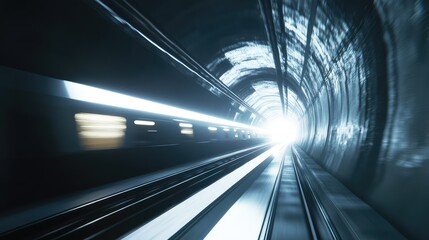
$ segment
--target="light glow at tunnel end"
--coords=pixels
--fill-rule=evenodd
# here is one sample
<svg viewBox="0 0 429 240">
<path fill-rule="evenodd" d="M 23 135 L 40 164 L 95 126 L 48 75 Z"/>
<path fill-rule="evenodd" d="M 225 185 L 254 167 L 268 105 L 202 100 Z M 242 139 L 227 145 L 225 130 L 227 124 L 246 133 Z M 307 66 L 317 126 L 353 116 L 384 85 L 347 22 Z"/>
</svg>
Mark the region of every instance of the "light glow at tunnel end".
<svg viewBox="0 0 429 240">
<path fill-rule="evenodd" d="M 271 141 L 276 143 L 291 144 L 295 142 L 299 139 L 300 135 L 300 130 L 299 123 L 295 117 L 291 116 L 291 117 L 284 118 L 282 117 L 268 122 L 266 129 L 268 130 L 268 133 Z"/>
</svg>

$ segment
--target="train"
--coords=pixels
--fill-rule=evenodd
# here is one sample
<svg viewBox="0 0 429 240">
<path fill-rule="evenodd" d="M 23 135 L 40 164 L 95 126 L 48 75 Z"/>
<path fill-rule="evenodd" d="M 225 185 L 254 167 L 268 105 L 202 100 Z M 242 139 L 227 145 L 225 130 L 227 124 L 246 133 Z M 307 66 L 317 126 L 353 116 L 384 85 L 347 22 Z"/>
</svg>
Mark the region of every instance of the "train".
<svg viewBox="0 0 429 240">
<path fill-rule="evenodd" d="M 218 118 L 94 87 L 1 66 L 0 71 L 2 78 L 0 82 L 2 116 L 1 129 L 4 134 L 1 135 L 2 152 L 1 183 L 7 197 L 1 199 L 0 213 L 8 210 L 39 203 L 50 199 L 106 184 L 198 161 L 229 152 L 262 144 L 267 141 L 266 135 L 261 129 L 232 121 Z"/>
</svg>

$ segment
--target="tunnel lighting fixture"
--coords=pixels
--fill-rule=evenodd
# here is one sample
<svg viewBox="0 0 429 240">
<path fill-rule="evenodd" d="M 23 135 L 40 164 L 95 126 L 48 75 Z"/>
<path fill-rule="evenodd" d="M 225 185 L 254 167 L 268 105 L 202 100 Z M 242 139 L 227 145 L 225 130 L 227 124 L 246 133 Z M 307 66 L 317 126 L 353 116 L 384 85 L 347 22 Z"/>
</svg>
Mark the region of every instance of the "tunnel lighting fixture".
<svg viewBox="0 0 429 240">
<path fill-rule="evenodd" d="M 76 113 L 74 117 L 76 123 L 79 139 L 81 144 L 84 149 L 88 150 L 107 149 L 111 149 L 121 147 L 124 139 L 126 127 L 126 119 L 123 117 L 97 114 L 89 113 Z"/>
<path fill-rule="evenodd" d="M 231 130 L 228 128 L 223 128 L 223 131 L 228 132 Z"/>
<path fill-rule="evenodd" d="M 155 124 L 155 122 L 153 121 L 139 120 L 135 120 L 134 123 L 135 125 L 150 126 L 154 126 Z"/>
<path fill-rule="evenodd" d="M 159 131 L 155 130 L 150 130 L 152 129 L 146 131 L 150 133 L 155 133 Z"/>
<path fill-rule="evenodd" d="M 217 131 L 217 128 L 215 127 L 208 127 L 209 132 L 210 131 L 214 131 L 212 132 Z"/>
<path fill-rule="evenodd" d="M 188 123 L 179 123 L 179 126 L 183 128 L 191 128 L 194 126 L 192 124 Z"/>
<path fill-rule="evenodd" d="M 190 119 L 204 122 L 213 123 L 219 125 L 223 125 L 248 129 L 258 129 L 258 128 L 236 122 L 207 115 L 183 109 L 159 103 L 114 92 L 68 81 L 63 81 L 69 98 L 77 100 L 111 106 L 141 111 L 150 113 L 163 115 L 182 119 Z"/>
</svg>

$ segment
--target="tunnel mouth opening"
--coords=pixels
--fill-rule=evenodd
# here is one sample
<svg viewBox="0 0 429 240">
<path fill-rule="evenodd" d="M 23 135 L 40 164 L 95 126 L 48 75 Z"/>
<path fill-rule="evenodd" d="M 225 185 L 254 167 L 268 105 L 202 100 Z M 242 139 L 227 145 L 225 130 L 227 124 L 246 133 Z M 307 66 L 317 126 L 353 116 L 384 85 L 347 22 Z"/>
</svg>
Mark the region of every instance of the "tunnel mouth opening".
<svg viewBox="0 0 429 240">
<path fill-rule="evenodd" d="M 302 133 L 296 117 L 292 116 L 282 117 L 268 121 L 264 127 L 267 131 L 269 140 L 274 143 L 287 144 L 287 145 L 292 144 L 298 141 L 302 137 Z"/>
</svg>

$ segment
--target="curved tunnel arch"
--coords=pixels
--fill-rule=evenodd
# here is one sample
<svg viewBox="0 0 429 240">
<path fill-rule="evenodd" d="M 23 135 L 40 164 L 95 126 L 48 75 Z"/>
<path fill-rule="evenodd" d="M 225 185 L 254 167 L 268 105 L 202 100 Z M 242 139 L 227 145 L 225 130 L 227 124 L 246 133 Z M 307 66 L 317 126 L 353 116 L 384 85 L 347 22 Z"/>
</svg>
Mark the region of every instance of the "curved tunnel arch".
<svg viewBox="0 0 429 240">
<path fill-rule="evenodd" d="M 371 128 L 376 132 L 384 127 L 383 119 L 373 119 L 373 113 L 383 109 L 382 103 L 386 101 L 386 95 L 375 95 L 386 90 L 380 89 L 388 87 L 380 82 L 386 70 L 383 66 L 383 43 L 370 43 L 378 46 L 368 45 L 367 38 L 380 38 L 381 26 L 376 23 L 377 13 L 369 3 L 351 6 L 344 6 L 323 2 L 317 3 L 316 9 L 312 14 L 310 1 L 301 3 L 284 5 L 284 24 L 287 34 L 287 39 L 282 39 L 287 47 L 287 69 L 289 85 L 300 87 L 299 92 L 294 88 L 289 95 L 299 95 L 299 101 L 289 101 L 291 112 L 306 108 L 305 112 L 294 113 L 302 118 L 302 129 L 307 129 L 307 140 L 301 144 L 329 169 L 340 177 L 358 185 L 360 180 L 350 178 L 351 172 L 355 171 L 358 159 L 364 158 L 366 154 L 377 155 L 377 147 L 354 150 L 362 144 L 375 146 L 380 144 L 381 136 L 367 136 L 365 129 Z M 244 39 L 236 32 L 238 42 L 224 47 L 215 54 L 206 53 L 206 59 L 213 59 L 206 66 L 224 83 L 258 111 L 270 118 L 281 116 L 281 107 L 278 95 L 274 62 L 268 41 L 255 41 Z M 203 23 L 193 25 L 194 32 L 203 32 L 208 26 Z M 185 39 L 184 45 L 193 53 L 200 51 L 196 45 L 188 47 Z M 331 151 L 340 152 L 335 161 L 329 156 Z M 378 61 L 382 65 L 371 65 L 371 61 Z M 239 114 L 233 114 L 235 118 L 243 121 Z M 341 166 L 344 158 L 347 162 L 347 167 Z M 346 152 L 361 152 L 360 156 Z M 307 36 L 309 27 L 312 29 L 311 36 Z M 372 109 L 372 114 L 366 113 L 366 109 Z M 311 13 L 314 19 L 309 23 Z M 347 17 L 347 11 L 353 13 Z M 334 11 L 342 14 L 333 15 Z M 381 53 L 374 54 L 374 50 Z M 216 37 L 223 39 L 221 35 Z M 354 173 L 356 177 L 360 173 Z M 182 24 L 188 26 L 184 21 Z M 265 30 L 260 28 L 259 32 Z"/>
</svg>

